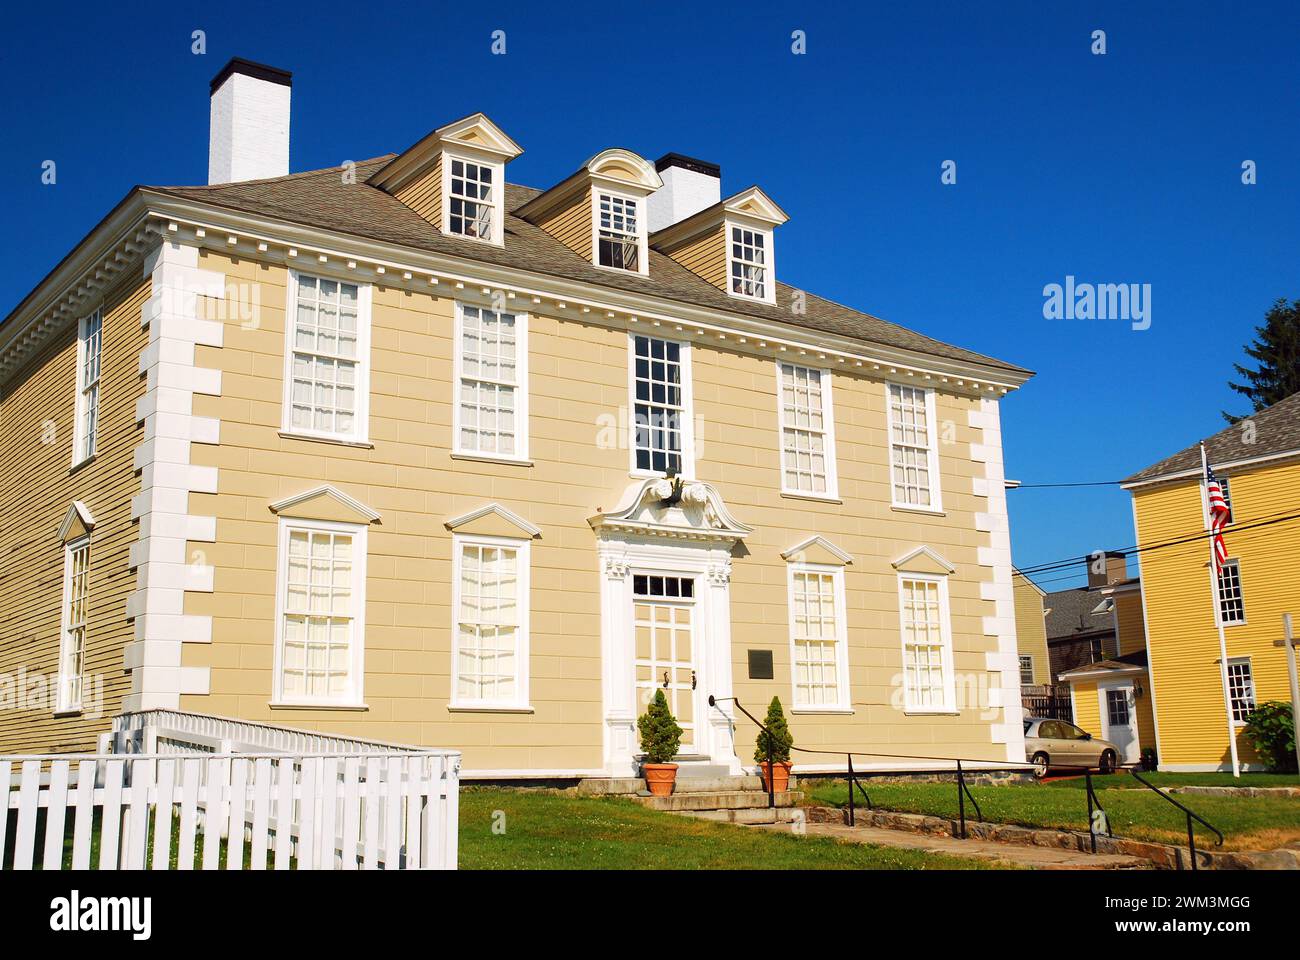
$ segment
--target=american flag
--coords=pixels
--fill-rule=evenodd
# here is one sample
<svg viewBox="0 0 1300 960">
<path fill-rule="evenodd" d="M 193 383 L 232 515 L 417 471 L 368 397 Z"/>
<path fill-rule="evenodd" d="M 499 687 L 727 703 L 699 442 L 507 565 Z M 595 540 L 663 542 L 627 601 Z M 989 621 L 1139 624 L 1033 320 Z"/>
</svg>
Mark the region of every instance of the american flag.
<svg viewBox="0 0 1300 960">
<path fill-rule="evenodd" d="M 1207 462 L 1206 469 L 1206 487 L 1211 529 L 1213 536 L 1213 553 L 1216 572 L 1220 572 L 1228 556 L 1222 532 L 1230 517 L 1230 510 L 1221 485 Z"/>
</svg>

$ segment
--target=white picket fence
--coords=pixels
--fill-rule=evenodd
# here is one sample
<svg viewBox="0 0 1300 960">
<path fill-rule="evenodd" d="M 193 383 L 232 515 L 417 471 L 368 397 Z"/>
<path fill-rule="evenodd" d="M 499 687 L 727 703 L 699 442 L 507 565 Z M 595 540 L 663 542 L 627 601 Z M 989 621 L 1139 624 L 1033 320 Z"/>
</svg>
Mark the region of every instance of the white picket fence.
<svg viewBox="0 0 1300 960">
<path fill-rule="evenodd" d="M 68 755 L 0 757 L 0 864 L 7 868 L 138 869 L 456 869 L 460 754 L 452 750 L 353 754 Z"/>
</svg>

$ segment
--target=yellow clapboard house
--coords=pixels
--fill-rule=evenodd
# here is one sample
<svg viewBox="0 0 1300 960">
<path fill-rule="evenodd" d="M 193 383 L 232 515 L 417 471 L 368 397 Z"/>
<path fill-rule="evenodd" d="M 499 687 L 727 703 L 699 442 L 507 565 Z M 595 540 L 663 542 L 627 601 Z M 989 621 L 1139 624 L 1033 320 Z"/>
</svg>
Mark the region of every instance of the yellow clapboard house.
<svg viewBox="0 0 1300 960">
<path fill-rule="evenodd" d="M 1205 443 L 1207 457 L 1230 502 L 1231 519 L 1223 534 L 1229 556 L 1221 574 L 1211 579 L 1199 444 L 1193 445 L 1126 479 L 1123 486 L 1132 493 L 1137 542 L 1141 547 L 1141 596 L 1160 770 L 1209 771 L 1231 768 L 1228 716 L 1220 670 L 1220 648 L 1214 606 L 1217 602 L 1223 623 L 1232 729 L 1241 763 L 1247 770 L 1261 765 L 1242 733 L 1245 718 L 1256 703 L 1290 700 L 1286 651 L 1274 644 L 1283 636 L 1283 613 L 1300 617 L 1300 576 L 1295 569 L 1300 548 L 1300 400 L 1298 393 L 1209 438 Z"/>
</svg>

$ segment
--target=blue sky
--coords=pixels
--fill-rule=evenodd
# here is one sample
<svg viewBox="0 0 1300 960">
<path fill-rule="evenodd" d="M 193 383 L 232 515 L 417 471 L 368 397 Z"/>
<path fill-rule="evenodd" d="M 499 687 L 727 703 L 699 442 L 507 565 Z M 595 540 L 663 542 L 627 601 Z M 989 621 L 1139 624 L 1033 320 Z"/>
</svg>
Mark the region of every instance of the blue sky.
<svg viewBox="0 0 1300 960">
<path fill-rule="evenodd" d="M 1037 377 L 1002 405 L 1008 476 L 1030 483 L 1115 480 L 1221 428 L 1220 409 L 1242 407 L 1225 384 L 1242 345 L 1275 297 L 1300 297 L 1300 4 L 1042 3 L 863 5 L 764 4 L 603 5 L 318 3 L 306 8 L 266 3 L 206 4 L 58 5 L 18 5 L 8 11 L 0 78 L 5 93 L 0 161 L 7 229 L 0 240 L 0 310 L 7 312 L 135 183 L 202 183 L 206 180 L 208 79 L 234 54 L 294 71 L 291 165 L 297 171 L 401 150 L 435 126 L 478 109 L 489 114 L 526 149 L 509 170 L 514 182 L 550 186 L 603 147 L 626 146 L 652 159 L 671 149 L 721 164 L 724 192 L 759 183 L 793 216 L 777 237 L 781 279 L 929 334 L 1037 370 Z M 1012 492 L 1013 556 L 1025 566 L 1134 543 L 1128 497 L 1115 487 Z M 1069 275 L 1091 282 L 1151 284 L 1151 328 L 1136 332 L 1124 321 L 1043 319 L 1043 287 Z M 41 163 L 57 161 L 57 185 L 41 185 Z M 490 53 L 492 31 L 505 30 L 507 55 Z M 1258 184 L 1241 184 L 1242 161 L 1257 163 Z M 1090 53 L 1094 29 L 1106 30 L 1107 54 Z M 957 184 L 940 184 L 944 160 L 957 162 Z M 206 31 L 207 54 L 191 54 L 192 31 Z M 807 54 L 791 54 L 793 30 L 806 32 Z"/>
</svg>

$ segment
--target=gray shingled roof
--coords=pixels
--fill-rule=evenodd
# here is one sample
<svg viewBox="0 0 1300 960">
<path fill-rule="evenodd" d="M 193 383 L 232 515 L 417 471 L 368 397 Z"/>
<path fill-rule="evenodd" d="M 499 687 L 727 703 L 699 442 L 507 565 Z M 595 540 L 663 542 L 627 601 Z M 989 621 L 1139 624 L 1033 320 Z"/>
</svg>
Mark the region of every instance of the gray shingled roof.
<svg viewBox="0 0 1300 960">
<path fill-rule="evenodd" d="M 651 249 L 648 276 L 599 269 L 540 228 L 509 212 L 504 227 L 504 247 L 472 243 L 449 237 L 385 191 L 365 183 L 365 179 L 393 158 L 390 154 L 356 164 L 356 184 L 344 184 L 338 167 L 264 180 L 195 187 L 148 187 L 154 192 L 434 252 L 647 294 L 709 308 L 714 308 L 952 360 L 977 363 L 1025 376 L 1030 370 L 938 341 L 884 320 L 806 293 L 806 311 L 799 315 L 789 309 L 795 288 L 778 282 L 775 305 L 739 302 L 675 261 Z M 507 183 L 505 198 L 507 211 L 513 211 L 543 191 Z"/>
<path fill-rule="evenodd" d="M 1083 587 L 1047 593 L 1043 599 L 1044 606 L 1047 611 L 1046 618 L 1047 640 L 1051 641 L 1099 632 L 1114 632 L 1114 621 L 1111 613 L 1093 614 L 1093 610 L 1106 599 L 1099 593 Z"/>
<path fill-rule="evenodd" d="M 1236 461 L 1291 451 L 1300 451 L 1300 392 L 1248 417 L 1253 424 L 1253 443 L 1244 442 L 1248 434 L 1241 424 L 1230 426 L 1205 441 L 1207 457 L 1212 467 Z M 1194 469 L 1199 471 L 1200 461 L 1199 443 L 1193 445 L 1127 478 L 1125 483 L 1147 480 Z"/>
</svg>

